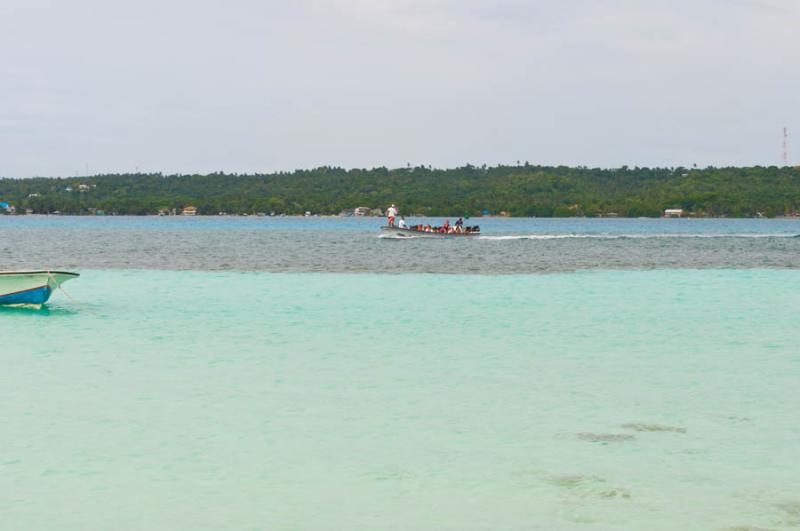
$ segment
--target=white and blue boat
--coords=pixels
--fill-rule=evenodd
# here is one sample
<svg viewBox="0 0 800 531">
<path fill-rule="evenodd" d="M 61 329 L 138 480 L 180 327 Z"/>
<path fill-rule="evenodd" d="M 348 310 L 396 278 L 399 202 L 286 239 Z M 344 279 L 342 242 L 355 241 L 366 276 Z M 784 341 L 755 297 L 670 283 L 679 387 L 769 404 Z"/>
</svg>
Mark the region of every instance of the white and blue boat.
<svg viewBox="0 0 800 531">
<path fill-rule="evenodd" d="M 76 273 L 59 271 L 0 271 L 0 306 L 16 306 L 36 308 L 40 308 L 63 283 L 80 275 Z"/>
</svg>

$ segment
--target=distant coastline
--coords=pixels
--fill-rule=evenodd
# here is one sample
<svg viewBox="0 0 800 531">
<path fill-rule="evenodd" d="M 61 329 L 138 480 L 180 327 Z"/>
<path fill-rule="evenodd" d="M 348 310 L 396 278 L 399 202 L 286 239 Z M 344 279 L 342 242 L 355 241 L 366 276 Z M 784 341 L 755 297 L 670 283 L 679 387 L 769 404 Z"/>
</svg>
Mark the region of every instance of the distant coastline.
<svg viewBox="0 0 800 531">
<path fill-rule="evenodd" d="M 269 215 L 381 216 L 387 205 L 397 203 L 404 214 L 414 216 L 579 217 L 690 217 L 705 218 L 798 217 L 800 210 L 800 167 L 654 168 L 598 168 L 521 164 L 491 167 L 470 165 L 451 169 L 439 169 L 423 166 L 400 168 L 346 169 L 330 167 L 266 174 L 227 174 L 222 172 L 205 175 L 113 174 L 63 178 L 0 179 L 0 214 L 103 215 Z"/>
<path fill-rule="evenodd" d="M 236 214 L 223 213 L 219 214 L 198 214 L 194 216 L 184 216 L 179 214 L 164 216 L 156 214 L 93 213 L 89 212 L 83 213 L 63 213 L 59 212 L 47 213 L 16 213 L 12 214 L 0 212 L 0 216 L 6 215 L 17 217 L 41 218 L 48 217 L 94 217 L 98 216 L 109 217 L 171 217 L 185 219 L 196 218 L 200 219 L 207 218 L 230 217 L 237 218 L 243 217 L 264 218 L 311 218 L 342 219 L 348 217 L 334 214 L 312 214 L 307 216 L 298 214 L 252 214 L 248 213 Z M 800 220 L 800 214 L 793 215 L 737 217 L 731 216 L 706 216 L 686 215 L 679 218 L 684 220 L 715 219 L 747 219 Z M 554 217 L 486 215 L 478 214 L 466 218 L 509 219 L 589 219 L 589 216 L 564 216 Z M 626 220 L 645 219 L 679 219 L 663 216 L 640 216 L 636 217 L 622 216 L 594 216 L 590 219 L 622 219 Z M 442 215 L 408 214 L 406 218 L 447 218 L 456 216 Z M 382 220 L 382 217 L 371 216 L 363 218 Z"/>
</svg>

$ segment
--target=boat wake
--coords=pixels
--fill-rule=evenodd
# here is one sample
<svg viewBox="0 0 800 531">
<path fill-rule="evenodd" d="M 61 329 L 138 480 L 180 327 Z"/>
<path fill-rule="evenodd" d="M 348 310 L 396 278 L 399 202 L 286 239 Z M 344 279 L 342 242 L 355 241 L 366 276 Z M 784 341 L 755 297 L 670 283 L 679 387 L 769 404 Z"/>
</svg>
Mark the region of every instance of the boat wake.
<svg viewBox="0 0 800 531">
<path fill-rule="evenodd" d="M 381 234 L 377 236 L 379 239 L 398 240 L 417 239 L 417 238 L 421 239 L 425 237 L 413 235 L 399 234 Z"/>
<path fill-rule="evenodd" d="M 476 239 L 483 240 L 501 241 L 512 240 L 549 240 L 572 239 L 593 239 L 606 240 L 629 239 L 673 239 L 736 238 L 762 239 L 765 238 L 800 238 L 800 234 L 775 233 L 771 234 L 737 233 L 700 233 L 682 234 L 678 233 L 666 234 L 640 234 L 539 234 L 517 235 L 485 235 L 477 236 Z"/>
</svg>

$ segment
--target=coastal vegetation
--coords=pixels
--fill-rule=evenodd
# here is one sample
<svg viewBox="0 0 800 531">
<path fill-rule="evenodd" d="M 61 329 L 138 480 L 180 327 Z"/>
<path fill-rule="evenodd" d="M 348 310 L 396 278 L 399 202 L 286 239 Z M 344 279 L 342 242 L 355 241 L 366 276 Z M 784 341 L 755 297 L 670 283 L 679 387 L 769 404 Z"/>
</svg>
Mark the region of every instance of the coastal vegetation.
<svg viewBox="0 0 800 531">
<path fill-rule="evenodd" d="M 522 164 L 488 167 L 468 165 L 452 169 L 437 169 L 423 166 L 402 168 L 345 169 L 330 167 L 266 174 L 232 174 L 220 172 L 206 175 L 118 174 L 63 178 L 0 179 L 0 201 L 14 206 L 16 213 L 110 214 L 141 215 L 180 211 L 187 205 L 194 205 L 200 215 L 269 213 L 293 215 L 306 213 L 333 214 L 359 206 L 384 209 L 391 202 L 401 206 L 403 213 L 446 216 L 485 214 L 546 217 L 597 216 L 660 217 L 666 209 L 681 209 L 688 215 L 714 217 L 739 217 L 796 215 L 800 208 L 800 167 L 651 168 L 627 167 L 609 169 Z"/>
</svg>

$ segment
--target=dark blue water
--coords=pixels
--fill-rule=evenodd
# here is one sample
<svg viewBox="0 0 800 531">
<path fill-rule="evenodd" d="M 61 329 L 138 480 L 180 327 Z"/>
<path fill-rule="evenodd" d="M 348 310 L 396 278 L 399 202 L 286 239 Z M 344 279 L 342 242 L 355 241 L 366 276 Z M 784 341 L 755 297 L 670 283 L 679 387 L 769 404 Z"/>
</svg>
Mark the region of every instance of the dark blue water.
<svg viewBox="0 0 800 531">
<path fill-rule="evenodd" d="M 481 225 L 482 237 L 441 240 L 384 238 L 380 232 L 381 218 L 211 217 L 108 217 L 4 216 L 0 218 L 0 269 L 45 268 L 111 269 L 116 268 L 231 270 L 363 272 L 432 272 L 497 274 L 565 271 L 591 269 L 738 268 L 800 268 L 800 221 L 792 219 L 609 219 L 473 218 L 466 223 Z M 408 220 L 412 223 L 441 223 L 441 219 L 420 218 Z"/>
</svg>

